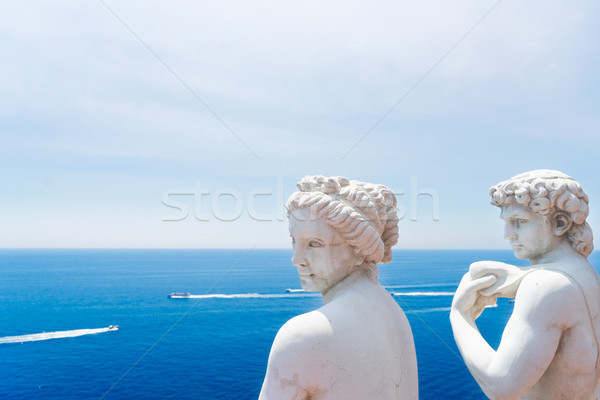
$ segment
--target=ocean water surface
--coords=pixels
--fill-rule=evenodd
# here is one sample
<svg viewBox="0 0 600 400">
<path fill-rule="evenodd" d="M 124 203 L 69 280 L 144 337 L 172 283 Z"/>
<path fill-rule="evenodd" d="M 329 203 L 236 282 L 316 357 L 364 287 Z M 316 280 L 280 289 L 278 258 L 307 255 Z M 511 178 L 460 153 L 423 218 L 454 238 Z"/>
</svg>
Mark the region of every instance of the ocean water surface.
<svg viewBox="0 0 600 400">
<path fill-rule="evenodd" d="M 319 308 L 323 302 L 319 295 L 285 291 L 301 287 L 288 250 L 0 250 L 0 399 L 256 399 L 263 380 L 271 343 L 278 329 L 291 317 Z M 510 251 L 396 250 L 393 263 L 380 266 L 380 283 L 389 290 L 406 313 L 412 327 L 417 352 L 420 399 L 485 399 L 484 395 L 464 365 L 454 342 L 449 321 L 449 309 L 454 291 L 470 263 L 479 260 L 494 260 L 526 265 L 524 261 L 515 259 Z M 506 299 L 500 299 L 497 307 L 487 309 L 477 322 L 482 333 L 495 348 L 512 310 L 512 304 Z M 10 343 L 3 343 L 1 338 L 44 333 L 49 337 L 64 331 L 104 328 L 118 324 L 120 329 L 86 333 L 80 336 Z M 168 299 L 170 292 L 187 292 L 200 297 L 185 299 Z M 596 252 L 589 259 L 596 267 L 600 262 Z"/>
</svg>

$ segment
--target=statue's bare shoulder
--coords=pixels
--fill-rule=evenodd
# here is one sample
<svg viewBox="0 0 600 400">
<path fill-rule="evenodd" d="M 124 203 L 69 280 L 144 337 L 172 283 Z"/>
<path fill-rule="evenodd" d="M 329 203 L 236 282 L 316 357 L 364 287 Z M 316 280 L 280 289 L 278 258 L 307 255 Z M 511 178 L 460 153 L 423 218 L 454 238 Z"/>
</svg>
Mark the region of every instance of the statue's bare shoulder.
<svg viewBox="0 0 600 400">
<path fill-rule="evenodd" d="M 321 388 L 322 366 L 328 353 L 326 349 L 333 344 L 333 336 L 327 318 L 317 310 L 308 313 L 299 315 L 287 321 L 279 330 L 274 340 L 269 358 L 266 379 L 264 398 L 285 398 L 296 399 L 317 398 Z M 276 391 L 270 394 L 269 391 Z M 302 370 L 302 374 L 297 373 Z"/>
<path fill-rule="evenodd" d="M 532 323 L 542 323 L 539 330 L 545 330 L 548 325 L 561 330 L 567 329 L 575 324 L 578 313 L 574 314 L 573 312 L 581 309 L 583 298 L 578 285 L 562 272 L 555 270 L 538 269 L 526 275 L 519 286 L 515 302 L 514 318 L 524 319 Z"/>
<path fill-rule="evenodd" d="M 330 324 L 326 316 L 318 310 L 296 316 L 287 321 L 279 330 L 273 345 L 281 349 L 287 348 L 294 349 L 310 350 L 310 347 L 317 342 L 321 343 L 330 339 L 332 335 Z"/>
</svg>

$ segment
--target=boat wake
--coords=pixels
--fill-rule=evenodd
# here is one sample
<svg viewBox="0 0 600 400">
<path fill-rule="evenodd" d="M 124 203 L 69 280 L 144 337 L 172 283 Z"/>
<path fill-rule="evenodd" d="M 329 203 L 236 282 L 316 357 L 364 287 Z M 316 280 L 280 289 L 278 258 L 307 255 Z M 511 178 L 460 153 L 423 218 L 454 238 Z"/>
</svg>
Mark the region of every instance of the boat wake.
<svg viewBox="0 0 600 400">
<path fill-rule="evenodd" d="M 451 307 L 442 307 L 438 308 L 432 308 L 417 310 L 405 310 L 405 314 L 418 314 L 436 312 L 447 312 L 451 310 Z"/>
<path fill-rule="evenodd" d="M 432 284 L 428 284 L 406 285 L 383 285 L 384 288 L 389 289 L 407 289 L 426 288 L 430 288 L 451 287 L 456 287 L 456 285 L 451 283 L 430 283 Z"/>
<path fill-rule="evenodd" d="M 195 295 L 187 293 L 184 295 L 169 295 L 169 297 L 174 298 L 201 299 L 247 299 L 258 298 L 262 299 L 275 298 L 291 298 L 314 297 L 319 297 L 322 295 L 317 292 L 307 292 L 301 289 L 286 289 L 286 293 L 280 294 L 266 294 L 254 293 L 232 294 L 217 294 Z M 413 292 L 391 292 L 392 296 L 453 296 L 455 292 L 426 292 L 417 291 Z"/>
<path fill-rule="evenodd" d="M 206 299 L 217 298 L 224 299 L 247 298 L 288 298 L 311 297 L 315 297 L 320 296 L 320 293 L 303 292 L 305 293 L 297 293 L 275 294 L 260 294 L 256 293 L 238 294 L 220 294 L 198 295 L 190 295 L 186 298 L 197 299 Z"/>
<path fill-rule="evenodd" d="M 187 294 L 185 297 L 181 296 L 182 298 L 197 299 L 211 299 L 215 298 L 224 299 L 247 298 L 289 298 L 312 297 L 318 297 L 322 295 L 317 292 L 308 292 L 301 290 L 293 290 L 282 294 L 262 294 L 256 293 L 234 294 L 215 294 L 197 295 Z M 455 292 L 391 292 L 392 296 L 453 296 Z"/>
<path fill-rule="evenodd" d="M 101 333 L 105 332 L 118 330 L 118 326 L 110 326 L 110 327 L 94 329 L 84 329 L 41 333 L 16 336 L 9 336 L 0 338 L 0 344 L 13 343 L 20 343 L 46 340 L 81 336 Z"/>
<path fill-rule="evenodd" d="M 416 291 L 418 292 L 391 292 L 392 296 L 453 296 L 455 292 L 420 292 Z"/>
</svg>

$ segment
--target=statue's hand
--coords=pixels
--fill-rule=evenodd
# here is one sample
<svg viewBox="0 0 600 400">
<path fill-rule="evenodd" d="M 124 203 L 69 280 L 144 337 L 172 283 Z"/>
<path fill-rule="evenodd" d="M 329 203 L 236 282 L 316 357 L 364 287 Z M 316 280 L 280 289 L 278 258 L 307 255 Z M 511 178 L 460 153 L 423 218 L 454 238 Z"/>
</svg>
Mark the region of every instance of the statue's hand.
<svg viewBox="0 0 600 400">
<path fill-rule="evenodd" d="M 452 307 L 465 315 L 469 316 L 474 320 L 480 316 L 486 306 L 491 305 L 496 303 L 497 295 L 487 295 L 483 294 L 483 290 L 493 285 L 497 279 L 494 275 L 487 275 L 480 277 L 474 278 L 470 272 L 464 275 L 454 296 L 453 300 Z"/>
<path fill-rule="evenodd" d="M 482 295 L 489 296 L 513 298 L 516 296 L 516 292 L 522 280 L 526 274 L 532 270 L 531 268 L 522 268 L 504 263 L 492 261 L 480 261 L 472 264 L 469 270 L 471 275 L 474 279 L 488 275 L 492 275 L 497 278 L 496 283 L 482 291 Z"/>
</svg>

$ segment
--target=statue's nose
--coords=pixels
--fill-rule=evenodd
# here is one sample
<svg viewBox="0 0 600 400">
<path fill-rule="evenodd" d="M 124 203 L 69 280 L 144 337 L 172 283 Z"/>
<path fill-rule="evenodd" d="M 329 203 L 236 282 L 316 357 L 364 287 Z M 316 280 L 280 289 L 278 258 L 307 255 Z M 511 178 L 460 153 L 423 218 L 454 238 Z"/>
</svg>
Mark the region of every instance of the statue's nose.
<svg viewBox="0 0 600 400">
<path fill-rule="evenodd" d="M 306 258 L 304 252 L 296 246 L 293 253 L 292 261 L 291 261 L 294 266 L 299 267 L 305 267 L 307 264 Z"/>
<path fill-rule="evenodd" d="M 507 240 L 513 240 L 517 238 L 517 235 L 515 230 L 512 225 L 513 224 L 507 223 L 505 224 L 504 237 Z"/>
</svg>

